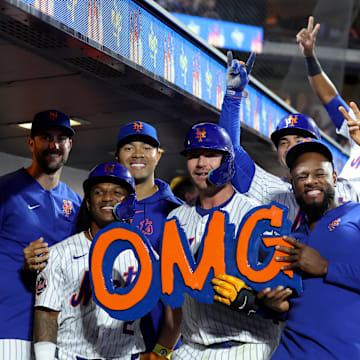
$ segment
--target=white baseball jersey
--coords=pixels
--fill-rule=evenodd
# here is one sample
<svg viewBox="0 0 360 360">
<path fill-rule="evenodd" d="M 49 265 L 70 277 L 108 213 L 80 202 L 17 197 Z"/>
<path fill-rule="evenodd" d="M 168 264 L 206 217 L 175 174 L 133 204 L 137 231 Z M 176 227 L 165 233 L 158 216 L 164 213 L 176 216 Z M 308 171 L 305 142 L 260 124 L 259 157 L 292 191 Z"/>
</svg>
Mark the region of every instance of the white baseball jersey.
<svg viewBox="0 0 360 360">
<path fill-rule="evenodd" d="M 89 253 L 91 241 L 87 239 L 84 232 L 74 235 L 55 245 L 50 248 L 50 256 L 48 264 L 44 270 L 38 275 L 35 306 L 41 306 L 52 310 L 59 311 L 58 320 L 57 346 L 59 350 L 59 360 L 73 360 L 77 356 L 89 359 L 107 358 L 116 359 L 130 359 L 132 354 L 137 354 L 144 350 L 144 344 L 140 329 L 140 324 L 139 320 L 127 322 L 117 320 L 111 317 L 93 301 L 89 277 Z M 138 269 L 138 264 L 135 256 L 131 250 L 125 250 L 116 258 L 113 269 L 113 280 L 118 281 L 120 286 L 124 285 L 127 279 L 131 282 L 127 275 L 134 276 Z"/>
<path fill-rule="evenodd" d="M 344 120 L 341 127 L 337 132 L 348 139 L 349 139 L 351 147 L 350 156 L 348 160 L 344 166 L 339 176 L 339 177 L 359 182 L 360 180 L 360 146 L 351 138 L 347 124 L 347 120 Z M 354 114 L 350 109 L 349 113 L 352 118 L 356 118 Z"/>
<path fill-rule="evenodd" d="M 262 204 L 267 204 L 272 201 L 275 201 L 289 208 L 288 217 L 292 224 L 292 229 L 296 229 L 300 221 L 300 210 L 293 192 L 291 184 L 280 178 L 271 174 L 255 164 L 255 172 L 249 191 L 245 194 L 251 198 L 256 200 Z M 353 183 L 348 180 L 339 177 L 337 180 L 337 184 L 335 194 L 339 201 L 341 203 L 349 201 L 360 202 L 360 196 Z"/>
<path fill-rule="evenodd" d="M 209 359 L 209 353 L 216 353 L 216 359 L 225 358 L 219 355 L 224 354 L 231 350 L 220 348 L 222 343 L 229 342 L 234 342 L 235 348 L 244 344 L 259 344 L 253 348 L 258 352 L 258 357 L 251 357 L 251 359 L 268 359 L 278 343 L 280 335 L 280 326 L 275 324 L 272 320 L 264 318 L 255 314 L 249 316 L 244 313 L 237 312 L 218 302 L 211 304 L 201 303 L 186 294 L 183 306 L 183 319 L 181 329 L 184 344 L 174 354 L 173 359 Z M 173 210 L 167 218 L 177 217 L 191 244 L 191 250 L 195 254 L 199 248 L 209 216 L 208 214 L 202 216 L 197 207 L 186 204 Z M 229 222 L 235 225 L 235 232 L 237 231 L 242 219 L 247 212 L 260 204 L 239 193 L 235 192 L 232 198 L 217 209 L 227 212 L 229 216 Z M 237 359 L 250 359 L 250 357 L 243 357 L 240 351 L 232 350 L 237 356 L 230 358 Z M 219 345 L 219 349 L 212 348 Z"/>
<path fill-rule="evenodd" d="M 16 339 L 0 339 L 0 359 L 3 360 L 25 359 L 29 359 L 29 360 L 33 359 L 32 346 L 32 342 L 24 340 Z M 4 326 L 6 325 L 1 325 Z"/>
</svg>

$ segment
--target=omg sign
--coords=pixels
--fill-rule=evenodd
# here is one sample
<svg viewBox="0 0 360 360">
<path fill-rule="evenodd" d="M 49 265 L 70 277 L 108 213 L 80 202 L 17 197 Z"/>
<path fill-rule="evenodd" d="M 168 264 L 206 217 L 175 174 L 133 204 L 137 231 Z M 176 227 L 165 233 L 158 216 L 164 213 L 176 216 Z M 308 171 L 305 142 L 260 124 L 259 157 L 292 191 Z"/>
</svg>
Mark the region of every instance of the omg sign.
<svg viewBox="0 0 360 360">
<path fill-rule="evenodd" d="M 128 224 L 115 222 L 109 225 L 97 233 L 93 240 L 90 252 L 90 278 L 95 302 L 113 317 L 120 320 L 131 321 L 143 316 L 149 312 L 160 299 L 166 304 L 174 308 L 182 305 L 185 292 L 201 302 L 212 303 L 215 294 L 211 284 L 212 277 L 221 274 L 233 275 L 240 278 L 248 285 L 258 291 L 266 287 L 274 288 L 279 285 L 292 288 L 299 294 L 302 290 L 301 277 L 291 270 L 281 271 L 281 267 L 287 263 L 275 261 L 275 257 L 285 255 L 274 248 L 276 245 L 291 246 L 281 238 L 290 233 L 291 224 L 287 217 L 287 209 L 276 203 L 251 209 L 244 218 L 235 235 L 234 224 L 229 224 L 228 213 L 216 210 L 211 213 L 195 261 L 189 242 L 176 217 L 169 219 L 164 224 L 159 257 L 152 249 L 150 244 L 140 230 Z M 112 279 L 112 273 L 115 260 L 120 253 L 129 249 L 133 250 L 138 262 L 138 272 L 134 281 L 124 288 L 116 287 Z"/>
</svg>

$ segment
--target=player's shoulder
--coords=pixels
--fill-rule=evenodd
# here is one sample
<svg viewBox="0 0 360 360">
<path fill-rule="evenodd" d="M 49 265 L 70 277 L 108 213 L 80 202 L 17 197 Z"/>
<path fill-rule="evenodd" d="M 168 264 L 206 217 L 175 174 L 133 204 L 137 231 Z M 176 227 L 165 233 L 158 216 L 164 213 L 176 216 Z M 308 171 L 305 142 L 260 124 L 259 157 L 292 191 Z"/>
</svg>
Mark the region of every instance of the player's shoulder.
<svg viewBox="0 0 360 360">
<path fill-rule="evenodd" d="M 59 181 L 59 183 L 56 189 L 56 193 L 63 197 L 67 197 L 67 200 L 69 200 L 79 206 L 81 205 L 82 199 L 80 195 L 69 187 L 69 186 L 61 181 Z"/>
<path fill-rule="evenodd" d="M 77 233 L 68 237 L 53 245 L 50 249 L 58 252 L 61 253 L 71 252 L 73 248 L 77 248 L 83 246 L 88 241 L 83 232 L 80 233 Z"/>
<path fill-rule="evenodd" d="M 19 184 L 25 185 L 24 181 L 32 179 L 25 169 L 21 168 L 17 170 L 0 176 L 0 184 L 1 188 L 9 186 L 13 187 Z"/>
<path fill-rule="evenodd" d="M 174 217 L 174 216 L 178 217 L 195 212 L 196 212 L 196 207 L 190 205 L 186 203 L 182 205 L 177 207 L 170 212 L 168 216 L 168 219 Z"/>
<path fill-rule="evenodd" d="M 260 202 L 255 199 L 251 198 L 250 197 L 235 190 L 235 191 L 234 195 L 229 204 L 231 205 L 238 204 L 244 205 L 249 208 L 253 208 L 262 205 Z"/>
</svg>

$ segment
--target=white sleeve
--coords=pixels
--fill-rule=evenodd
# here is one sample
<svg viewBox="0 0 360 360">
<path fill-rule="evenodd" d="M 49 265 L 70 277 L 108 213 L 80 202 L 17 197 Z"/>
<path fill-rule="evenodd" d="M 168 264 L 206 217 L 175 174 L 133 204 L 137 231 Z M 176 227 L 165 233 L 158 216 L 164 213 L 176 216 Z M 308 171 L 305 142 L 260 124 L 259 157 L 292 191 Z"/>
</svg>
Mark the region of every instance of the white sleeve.
<svg viewBox="0 0 360 360">
<path fill-rule="evenodd" d="M 57 311 L 61 311 L 61 304 L 62 294 L 64 294 L 64 275 L 61 266 L 61 260 L 64 256 L 59 250 L 57 246 L 50 248 L 50 254 L 48 264 L 42 272 L 38 274 L 36 282 L 36 286 L 35 307 L 41 306 Z"/>
<path fill-rule="evenodd" d="M 266 171 L 257 165 L 256 164 L 254 176 L 249 190 L 245 195 L 251 198 L 256 200 L 262 204 L 267 204 L 271 201 L 274 200 L 276 195 L 280 193 L 287 192 L 291 191 L 291 185 L 280 178 Z"/>
</svg>

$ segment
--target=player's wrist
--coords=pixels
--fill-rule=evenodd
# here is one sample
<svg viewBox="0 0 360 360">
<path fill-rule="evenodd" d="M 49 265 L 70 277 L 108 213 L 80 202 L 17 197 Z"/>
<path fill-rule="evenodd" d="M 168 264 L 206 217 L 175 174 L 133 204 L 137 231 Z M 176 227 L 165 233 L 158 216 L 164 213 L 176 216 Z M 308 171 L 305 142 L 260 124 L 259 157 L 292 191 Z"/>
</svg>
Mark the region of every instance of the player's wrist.
<svg viewBox="0 0 360 360">
<path fill-rule="evenodd" d="M 153 349 L 152 352 L 167 359 L 171 359 L 171 357 L 173 350 L 166 347 L 158 343 L 157 343 Z"/>
<path fill-rule="evenodd" d="M 322 71 L 321 65 L 320 64 L 315 54 L 311 55 L 313 56 L 306 56 L 305 59 L 306 67 L 308 76 L 312 77 L 317 75 L 321 73 Z"/>
<path fill-rule="evenodd" d="M 34 344 L 35 359 L 38 360 L 50 360 L 55 359 L 56 345 L 54 343 L 46 341 L 41 341 L 43 342 L 38 342 Z"/>
<path fill-rule="evenodd" d="M 231 89 L 227 89 L 226 94 L 226 95 L 231 97 L 233 98 L 240 99 L 249 97 L 247 92 L 243 90 L 244 91 L 239 91 Z"/>
</svg>

